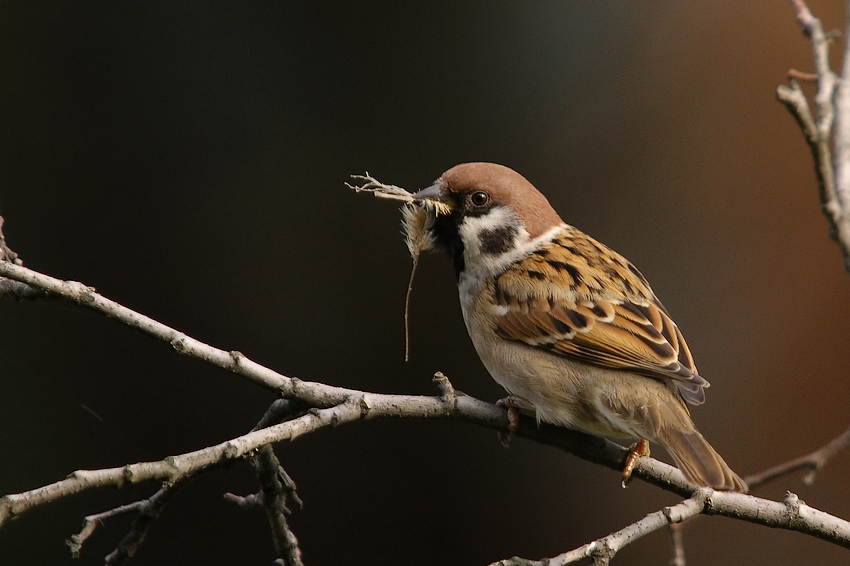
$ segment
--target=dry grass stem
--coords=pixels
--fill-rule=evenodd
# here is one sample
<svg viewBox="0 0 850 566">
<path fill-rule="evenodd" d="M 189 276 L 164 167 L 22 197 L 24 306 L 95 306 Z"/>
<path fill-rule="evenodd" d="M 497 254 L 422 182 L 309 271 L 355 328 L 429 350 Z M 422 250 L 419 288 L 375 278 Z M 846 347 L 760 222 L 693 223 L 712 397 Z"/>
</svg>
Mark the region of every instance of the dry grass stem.
<svg viewBox="0 0 850 566">
<path fill-rule="evenodd" d="M 376 197 L 402 201 L 408 203 L 414 203 L 412 193 L 400 187 L 393 185 L 389 185 L 382 183 L 367 173 L 364 175 L 352 175 L 351 178 L 363 183 L 359 185 L 354 185 L 350 183 L 345 184 L 356 192 L 372 192 Z"/>
<path fill-rule="evenodd" d="M 406 244 L 412 260 L 412 266 L 406 293 L 404 309 L 405 361 L 409 360 L 410 345 L 409 318 L 409 309 L 412 287 L 421 252 L 431 249 L 433 245 L 433 240 L 427 228 L 430 216 L 429 209 L 436 215 L 450 213 L 450 207 L 444 203 L 430 199 L 424 200 L 414 199 L 412 193 L 398 186 L 384 184 L 367 173 L 363 175 L 352 175 L 352 178 L 363 183 L 358 185 L 345 184 L 356 192 L 371 192 L 377 197 L 400 201 L 405 203 L 402 209 L 402 226 Z"/>
</svg>

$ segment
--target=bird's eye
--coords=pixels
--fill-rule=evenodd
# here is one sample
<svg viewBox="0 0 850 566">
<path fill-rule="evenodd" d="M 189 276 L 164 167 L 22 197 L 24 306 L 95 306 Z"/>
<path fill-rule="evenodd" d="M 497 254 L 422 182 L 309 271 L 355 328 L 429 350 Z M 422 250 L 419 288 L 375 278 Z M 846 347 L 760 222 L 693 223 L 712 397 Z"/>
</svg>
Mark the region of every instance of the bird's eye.
<svg viewBox="0 0 850 566">
<path fill-rule="evenodd" d="M 469 202 L 476 207 L 480 207 L 484 206 L 489 203 L 490 197 L 488 193 L 483 191 L 476 191 L 471 194 L 469 198 Z"/>
</svg>

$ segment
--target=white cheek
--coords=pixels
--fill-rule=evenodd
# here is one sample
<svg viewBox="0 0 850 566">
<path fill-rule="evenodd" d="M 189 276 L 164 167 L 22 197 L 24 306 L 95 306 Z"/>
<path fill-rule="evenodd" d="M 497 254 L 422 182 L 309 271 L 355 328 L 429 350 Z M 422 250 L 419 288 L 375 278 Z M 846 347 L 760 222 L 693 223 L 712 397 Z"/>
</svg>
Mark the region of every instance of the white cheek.
<svg viewBox="0 0 850 566">
<path fill-rule="evenodd" d="M 513 211 L 503 207 L 495 207 L 485 215 L 474 217 L 465 217 L 458 229 L 460 237 L 464 246 L 464 259 L 467 270 L 477 270 L 483 268 L 488 271 L 500 264 L 502 256 L 511 255 L 516 250 L 524 247 L 529 239 L 529 235 Z M 513 227 L 516 233 L 508 251 L 499 255 L 484 252 L 481 247 L 481 236 L 487 232 L 496 231 L 507 227 Z"/>
<path fill-rule="evenodd" d="M 481 232 L 494 230 L 508 226 L 517 226 L 520 224 L 515 214 L 511 211 L 501 206 L 497 206 L 490 210 L 487 214 L 480 216 L 469 216 L 465 217 L 459 227 L 459 233 L 465 244 L 473 241 L 478 242 L 478 236 Z"/>
</svg>

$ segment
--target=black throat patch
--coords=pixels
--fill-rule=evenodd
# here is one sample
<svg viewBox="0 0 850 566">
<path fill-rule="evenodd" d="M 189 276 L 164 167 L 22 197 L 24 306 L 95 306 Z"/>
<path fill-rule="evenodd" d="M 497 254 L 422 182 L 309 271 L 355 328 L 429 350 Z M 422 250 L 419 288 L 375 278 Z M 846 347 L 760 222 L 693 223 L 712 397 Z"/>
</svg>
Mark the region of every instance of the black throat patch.
<svg viewBox="0 0 850 566">
<path fill-rule="evenodd" d="M 456 277 L 459 278 L 460 274 L 464 269 L 464 261 L 463 257 L 464 249 L 463 243 L 458 232 L 458 227 L 463 217 L 462 211 L 454 211 L 448 215 L 440 215 L 436 217 L 430 229 L 433 236 L 438 247 L 444 249 L 452 260 L 455 270 Z"/>
</svg>

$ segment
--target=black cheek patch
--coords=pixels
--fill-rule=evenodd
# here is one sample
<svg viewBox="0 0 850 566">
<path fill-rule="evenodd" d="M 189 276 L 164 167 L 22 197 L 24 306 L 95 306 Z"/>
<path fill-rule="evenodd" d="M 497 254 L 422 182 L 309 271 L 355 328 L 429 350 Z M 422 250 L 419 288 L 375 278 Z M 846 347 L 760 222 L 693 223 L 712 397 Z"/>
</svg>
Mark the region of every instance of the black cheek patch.
<svg viewBox="0 0 850 566">
<path fill-rule="evenodd" d="M 510 251 L 513 247 L 515 238 L 518 232 L 516 228 L 511 226 L 505 226 L 481 231 L 478 236 L 480 248 L 483 253 L 493 255 L 499 255 Z"/>
</svg>

